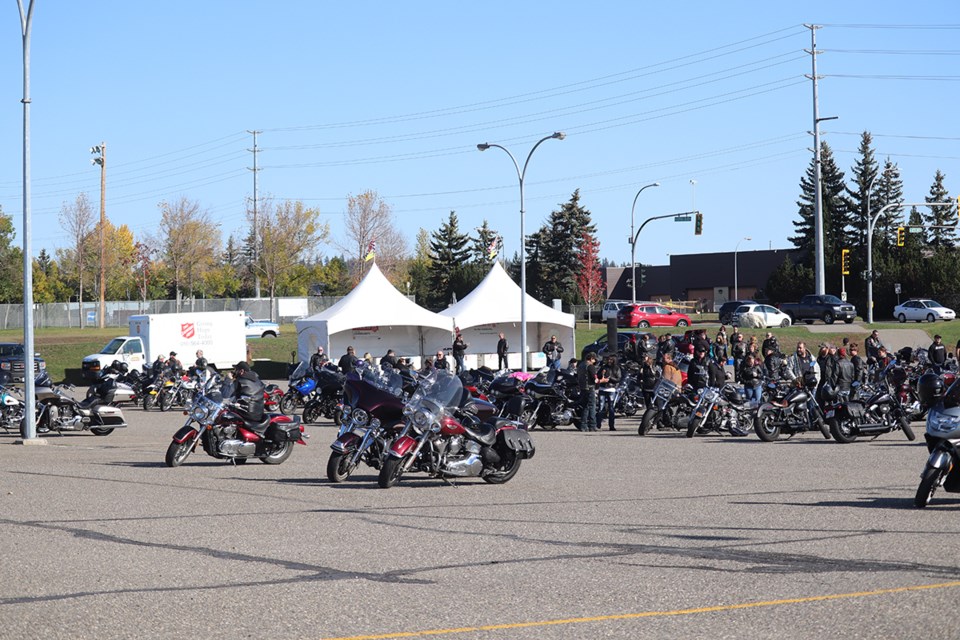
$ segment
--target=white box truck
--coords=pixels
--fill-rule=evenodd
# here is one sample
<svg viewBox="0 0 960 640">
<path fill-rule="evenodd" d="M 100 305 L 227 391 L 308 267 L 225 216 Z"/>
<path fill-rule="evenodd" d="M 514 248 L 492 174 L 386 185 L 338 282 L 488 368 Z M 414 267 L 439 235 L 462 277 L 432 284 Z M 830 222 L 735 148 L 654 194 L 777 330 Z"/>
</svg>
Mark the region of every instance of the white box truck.
<svg viewBox="0 0 960 640">
<path fill-rule="evenodd" d="M 85 377 L 96 377 L 101 370 L 116 360 L 127 363 L 132 369 L 149 367 L 159 354 L 175 351 L 185 367 L 193 364 L 197 350 L 202 350 L 209 363 L 221 369 L 229 369 L 238 362 L 246 358 L 246 316 L 244 311 L 224 311 L 220 312 L 205 312 L 138 315 L 129 317 L 129 335 L 115 338 L 102 349 L 100 353 L 88 355 L 83 359 L 82 367 Z"/>
</svg>

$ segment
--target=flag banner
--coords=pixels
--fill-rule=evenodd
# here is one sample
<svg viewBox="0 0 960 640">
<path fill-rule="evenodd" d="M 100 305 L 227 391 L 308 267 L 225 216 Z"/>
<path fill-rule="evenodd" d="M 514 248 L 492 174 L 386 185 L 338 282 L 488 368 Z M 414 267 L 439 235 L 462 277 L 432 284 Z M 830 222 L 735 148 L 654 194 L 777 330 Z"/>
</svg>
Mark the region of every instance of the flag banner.
<svg viewBox="0 0 960 640">
<path fill-rule="evenodd" d="M 371 240 L 369 244 L 367 249 L 367 253 L 363 261 L 368 261 L 374 258 L 376 254 L 376 244 L 375 240 Z"/>
<path fill-rule="evenodd" d="M 493 260 L 496 256 L 498 252 L 498 244 L 500 240 L 499 236 L 493 238 L 488 248 L 488 259 Z"/>
</svg>

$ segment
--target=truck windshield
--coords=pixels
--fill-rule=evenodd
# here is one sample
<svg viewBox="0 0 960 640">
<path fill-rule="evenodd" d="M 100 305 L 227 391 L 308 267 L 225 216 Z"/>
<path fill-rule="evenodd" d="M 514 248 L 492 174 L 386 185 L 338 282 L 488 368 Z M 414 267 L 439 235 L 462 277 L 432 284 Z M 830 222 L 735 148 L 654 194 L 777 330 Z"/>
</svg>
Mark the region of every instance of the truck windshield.
<svg viewBox="0 0 960 640">
<path fill-rule="evenodd" d="M 0 357 L 19 356 L 23 356 L 24 352 L 23 346 L 19 344 L 5 344 L 0 346 Z"/>
<path fill-rule="evenodd" d="M 825 295 L 823 298 L 824 303 L 829 304 L 839 305 L 844 303 L 840 299 L 835 296 L 831 295 Z"/>
<path fill-rule="evenodd" d="M 101 352 L 103 354 L 110 354 L 108 355 L 116 354 L 125 342 L 122 338 L 115 338 L 109 343 L 105 346 Z"/>
</svg>

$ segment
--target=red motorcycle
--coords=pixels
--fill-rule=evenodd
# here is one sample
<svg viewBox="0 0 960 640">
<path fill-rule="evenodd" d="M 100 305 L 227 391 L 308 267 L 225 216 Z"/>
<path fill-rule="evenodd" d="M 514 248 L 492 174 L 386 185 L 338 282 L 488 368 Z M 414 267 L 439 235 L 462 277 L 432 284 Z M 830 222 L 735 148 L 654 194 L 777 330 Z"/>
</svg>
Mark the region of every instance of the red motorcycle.
<svg viewBox="0 0 960 640">
<path fill-rule="evenodd" d="M 459 378 L 447 371 L 436 370 L 423 380 L 403 410 L 406 426 L 392 443 L 381 468 L 378 480 L 379 487 L 388 488 L 396 484 L 404 474 L 411 470 L 424 472 L 433 477 L 448 478 L 479 477 L 491 484 L 504 484 L 516 475 L 523 459 L 534 457 L 535 447 L 529 435 L 519 423 L 492 415 L 493 406 L 474 400 L 465 390 Z M 488 416 L 485 420 L 478 415 Z"/>
<path fill-rule="evenodd" d="M 267 464 L 281 464 L 291 455 L 294 444 L 305 444 L 305 433 L 299 417 L 266 412 L 261 422 L 246 421 L 239 413 L 237 405 L 228 400 L 232 395 L 234 382 L 230 382 L 220 387 L 214 378 L 207 385 L 199 389 L 191 404 L 186 408 L 187 421 L 174 435 L 166 453 L 165 460 L 168 467 L 179 467 L 199 444 L 213 458 L 230 460 L 235 464 L 241 464 L 252 458 L 257 458 Z"/>
<path fill-rule="evenodd" d="M 266 384 L 264 392 L 264 410 L 271 413 L 282 412 L 280 407 L 284 394 L 283 390 L 276 384 Z"/>
</svg>

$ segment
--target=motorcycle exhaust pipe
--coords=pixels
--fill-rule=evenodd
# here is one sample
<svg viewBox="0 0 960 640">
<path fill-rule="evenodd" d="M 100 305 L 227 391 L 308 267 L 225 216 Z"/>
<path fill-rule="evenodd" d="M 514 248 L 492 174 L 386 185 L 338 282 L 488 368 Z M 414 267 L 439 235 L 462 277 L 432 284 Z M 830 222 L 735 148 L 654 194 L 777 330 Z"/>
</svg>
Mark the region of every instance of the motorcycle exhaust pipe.
<svg viewBox="0 0 960 640">
<path fill-rule="evenodd" d="M 893 429 L 891 426 L 880 424 L 875 424 L 871 425 L 862 425 L 857 428 L 860 435 L 866 435 L 881 434 L 889 432 Z"/>
</svg>

